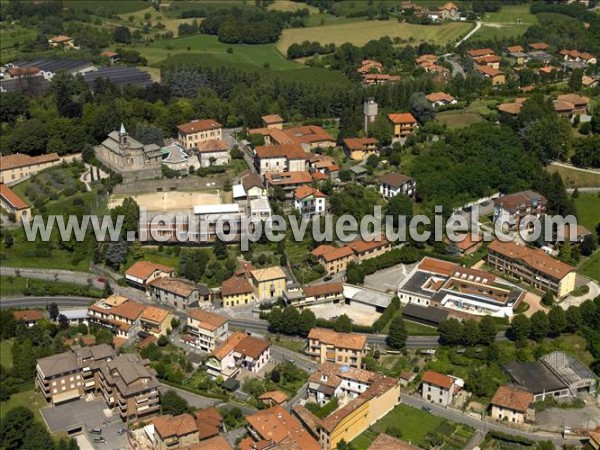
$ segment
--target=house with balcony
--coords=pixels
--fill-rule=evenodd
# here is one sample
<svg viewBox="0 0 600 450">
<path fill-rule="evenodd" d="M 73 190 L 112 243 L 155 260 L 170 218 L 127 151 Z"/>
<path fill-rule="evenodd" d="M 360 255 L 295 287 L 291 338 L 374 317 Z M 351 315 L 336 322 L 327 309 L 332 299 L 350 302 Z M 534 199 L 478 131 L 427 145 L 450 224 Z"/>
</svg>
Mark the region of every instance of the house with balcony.
<svg viewBox="0 0 600 450">
<path fill-rule="evenodd" d="M 198 425 L 194 416 L 186 413 L 176 416 L 170 415 L 161 415 L 152 420 L 152 424 L 154 427 L 154 440 L 156 450 L 168 450 L 183 449 L 199 442 Z"/>
<path fill-rule="evenodd" d="M 178 278 L 163 277 L 151 281 L 147 286 L 147 291 L 153 301 L 180 309 L 185 310 L 189 308 L 205 307 L 212 306 L 215 295 L 208 286 L 201 284 L 197 284 L 190 281 Z"/>
<path fill-rule="evenodd" d="M 404 138 L 410 135 L 415 133 L 418 128 L 418 124 L 417 121 L 411 113 L 394 113 L 392 114 L 388 114 L 388 118 L 392 125 L 393 129 L 393 138 Z"/>
<path fill-rule="evenodd" d="M 367 351 L 366 336 L 353 333 L 339 333 L 332 330 L 321 328 L 313 328 L 309 333 L 305 353 L 309 356 L 311 360 L 321 364 L 328 362 L 353 367 L 360 368 Z"/>
<path fill-rule="evenodd" d="M 397 172 L 393 172 L 382 176 L 380 179 L 379 191 L 384 198 L 388 199 L 399 194 L 405 195 L 411 198 L 414 198 L 416 193 L 416 180 L 413 178 Z"/>
<path fill-rule="evenodd" d="M 116 354 L 112 347 L 106 344 L 101 344 L 90 347 L 84 347 L 43 358 L 37 360 L 35 384 L 47 402 L 56 405 L 78 398 L 90 393 L 94 393 L 99 387 L 99 382 L 96 374 L 98 365 L 116 358 Z"/>
<path fill-rule="evenodd" d="M 270 343 L 266 341 L 241 332 L 236 332 L 232 334 L 212 352 L 206 363 L 207 372 L 213 379 L 220 377 L 226 380 L 236 376 L 240 370 L 245 369 L 252 373 L 256 373 L 262 369 L 268 362 L 271 356 L 270 351 Z"/>
<path fill-rule="evenodd" d="M 347 138 L 343 140 L 344 148 L 345 153 L 352 159 L 357 161 L 361 161 L 367 158 L 372 154 L 377 154 L 378 147 L 378 143 L 377 139 L 370 137 L 372 138 Z"/>
<path fill-rule="evenodd" d="M 327 207 L 326 202 L 326 195 L 317 189 L 304 185 L 296 189 L 294 193 L 294 208 L 304 217 L 311 217 L 315 215 L 320 215 L 325 213 Z"/>
<path fill-rule="evenodd" d="M 307 155 L 301 145 L 292 143 L 293 144 L 287 144 L 260 146 L 255 148 L 255 153 L 254 164 L 259 174 L 264 175 L 270 173 L 295 172 L 306 171 L 306 163 Z"/>
<path fill-rule="evenodd" d="M 121 419 L 125 421 L 136 421 L 148 418 L 160 412 L 160 403 L 159 384 L 154 370 L 150 368 L 150 361 L 143 359 L 135 353 L 126 353 L 100 365 L 98 373 L 100 382 L 100 390 L 109 408 L 116 408 Z"/>
<path fill-rule="evenodd" d="M 251 270 L 251 279 L 254 289 L 255 296 L 259 301 L 279 298 L 282 294 L 286 285 L 286 273 L 278 266 L 269 267 L 269 268 Z"/>
<path fill-rule="evenodd" d="M 89 323 L 105 327 L 113 332 L 121 343 L 128 341 L 136 337 L 141 328 L 140 325 L 140 317 L 146 306 L 119 295 L 113 294 L 109 298 L 103 299 L 88 307 L 88 313 Z"/>
<path fill-rule="evenodd" d="M 132 286 L 145 290 L 148 284 L 159 278 L 168 277 L 172 277 L 176 274 L 173 268 L 160 264 L 155 263 L 148 261 L 138 261 L 131 266 L 125 273 L 125 280 Z"/>
<path fill-rule="evenodd" d="M 503 228 L 510 230 L 521 228 L 521 220 L 527 216 L 534 216 L 536 219 L 545 214 L 548 201 L 544 196 L 534 191 L 529 190 L 507 195 L 493 199 L 494 206 L 493 221 L 495 224 L 499 221 Z M 526 226 L 531 229 L 534 225 L 530 222 Z"/>
<path fill-rule="evenodd" d="M 340 282 L 329 282 L 327 283 L 315 284 L 308 286 L 300 287 L 288 286 L 283 295 L 284 300 L 291 305 L 302 309 L 306 306 L 318 304 L 332 303 L 334 304 L 344 302 L 345 299 L 343 289 L 343 284 Z"/>
<path fill-rule="evenodd" d="M 151 305 L 145 307 L 140 317 L 140 323 L 141 331 L 157 338 L 161 336 L 166 336 L 170 332 L 172 327 L 171 323 L 175 316 L 171 311 Z"/>
<path fill-rule="evenodd" d="M 450 405 L 458 391 L 464 387 L 464 380 L 459 378 L 446 375 L 434 371 L 428 370 L 423 375 L 421 383 L 421 390 L 422 398 L 430 402 L 444 406 Z"/>
<path fill-rule="evenodd" d="M 185 342 L 205 352 L 211 352 L 215 350 L 217 344 L 226 340 L 229 330 L 229 321 L 226 317 L 213 313 L 199 309 L 195 309 L 188 312 L 187 320 L 185 330 L 187 334 L 191 339 Z"/>
</svg>

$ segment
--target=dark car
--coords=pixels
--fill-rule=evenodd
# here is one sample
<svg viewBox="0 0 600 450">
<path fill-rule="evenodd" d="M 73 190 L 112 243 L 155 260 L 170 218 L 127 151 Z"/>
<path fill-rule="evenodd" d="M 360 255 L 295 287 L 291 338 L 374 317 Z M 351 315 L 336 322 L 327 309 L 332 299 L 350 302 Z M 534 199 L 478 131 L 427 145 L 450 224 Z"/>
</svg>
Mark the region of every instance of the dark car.
<svg viewBox="0 0 600 450">
<path fill-rule="evenodd" d="M 330 275 L 328 275 L 324 277 L 323 280 L 324 281 L 328 281 L 332 280 L 332 276 Z"/>
<path fill-rule="evenodd" d="M 432 413 L 432 409 L 428 406 L 423 406 L 420 408 L 424 411 L 429 412 L 427 413 Z"/>
<path fill-rule="evenodd" d="M 97 427 L 89 430 L 90 434 L 102 434 L 102 432 L 101 428 Z"/>
</svg>

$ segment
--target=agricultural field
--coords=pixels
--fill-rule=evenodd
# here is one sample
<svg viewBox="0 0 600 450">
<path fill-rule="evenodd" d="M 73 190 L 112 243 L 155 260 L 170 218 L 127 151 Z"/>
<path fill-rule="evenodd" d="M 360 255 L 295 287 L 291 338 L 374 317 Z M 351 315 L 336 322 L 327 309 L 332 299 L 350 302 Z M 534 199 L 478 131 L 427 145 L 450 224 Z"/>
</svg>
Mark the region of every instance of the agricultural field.
<svg viewBox="0 0 600 450">
<path fill-rule="evenodd" d="M 580 193 L 578 198 L 574 199 L 579 223 L 594 233 L 596 233 L 596 227 L 600 222 L 600 197 L 598 193 L 593 194 L 589 193 Z"/>
<path fill-rule="evenodd" d="M 473 39 L 485 40 L 494 39 L 502 39 L 520 36 L 524 34 L 531 25 L 538 23 L 537 17 L 529 12 L 530 4 L 524 4 L 522 5 L 503 5 L 502 9 L 498 12 L 492 12 L 484 14 L 482 26 L 473 37 Z"/>
<path fill-rule="evenodd" d="M 558 172 L 562 178 L 567 188 L 586 187 L 600 187 L 600 173 L 594 173 L 567 167 L 553 165 L 549 165 L 545 169 L 551 173 Z"/>
<path fill-rule="evenodd" d="M 482 40 L 503 39 L 522 36 L 526 32 L 530 25 L 522 24 L 513 24 L 491 23 L 483 23 L 481 28 L 473 35 L 472 39 Z"/>
<path fill-rule="evenodd" d="M 13 368 L 12 354 L 13 340 L 2 340 L 0 343 L 0 363 L 4 368 L 9 369 Z"/>
<path fill-rule="evenodd" d="M 0 63 L 3 64 L 18 56 L 19 53 L 18 48 L 24 44 L 35 39 L 36 35 L 35 30 L 29 29 L 14 25 L 10 25 L 4 26 L 0 29 Z"/>
<path fill-rule="evenodd" d="M 474 112 L 466 112 L 463 110 L 456 110 L 452 111 L 447 111 L 439 113 L 436 117 L 439 122 L 447 124 L 448 128 L 452 129 L 457 128 L 461 128 L 466 127 L 473 124 L 483 122 L 482 117 L 478 113 Z"/>
<path fill-rule="evenodd" d="M 359 450 L 365 450 L 379 434 L 391 428 L 402 431 L 402 439 L 423 448 L 427 447 L 426 443 L 432 438 L 436 440 L 443 440 L 445 449 L 461 449 L 469 440 L 474 431 L 468 427 L 448 422 L 441 418 L 424 411 L 406 405 L 400 404 L 370 428 L 351 442 Z"/>
<path fill-rule="evenodd" d="M 99 15 L 120 14 L 131 13 L 148 7 L 148 2 L 141 0 L 89 0 L 85 1 L 77 0 L 65 0 L 63 3 L 65 7 L 76 11 L 86 9 Z"/>
<path fill-rule="evenodd" d="M 308 39 L 324 44 L 333 43 L 337 45 L 349 42 L 357 46 L 361 46 L 372 40 L 388 35 L 392 38 L 398 38 L 416 43 L 423 42 L 432 42 L 438 44 L 444 44 L 457 41 L 472 28 L 472 24 L 455 22 L 429 26 L 400 23 L 396 20 L 380 21 L 369 21 L 365 20 L 355 22 L 315 27 L 308 36 L 305 29 L 285 29 L 276 45 L 279 51 L 285 54 L 289 46 L 294 43 L 301 43 Z"/>
<path fill-rule="evenodd" d="M 600 250 L 596 250 L 593 254 L 582 263 L 578 268 L 578 272 L 591 278 L 596 280 L 596 281 L 600 282 Z"/>
</svg>

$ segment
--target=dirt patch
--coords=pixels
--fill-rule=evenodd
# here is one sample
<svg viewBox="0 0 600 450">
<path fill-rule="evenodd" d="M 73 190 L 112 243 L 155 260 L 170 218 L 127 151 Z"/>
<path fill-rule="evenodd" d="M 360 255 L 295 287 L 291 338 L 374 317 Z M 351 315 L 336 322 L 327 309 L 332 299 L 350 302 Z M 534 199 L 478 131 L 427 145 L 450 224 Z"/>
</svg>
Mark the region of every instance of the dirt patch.
<svg viewBox="0 0 600 450">
<path fill-rule="evenodd" d="M 132 196 L 140 207 L 146 207 L 148 211 L 157 212 L 192 212 L 194 207 L 200 205 L 215 205 L 221 203 L 219 191 L 211 192 L 188 192 L 171 191 L 167 192 L 156 192 L 134 195 Z M 126 195 L 113 195 L 109 201 L 109 208 L 113 208 L 121 204 Z"/>
<path fill-rule="evenodd" d="M 379 318 L 380 314 L 369 311 L 353 308 L 347 305 L 333 304 L 324 304 L 322 305 L 317 305 L 310 308 L 315 314 L 317 318 L 321 318 L 329 320 L 345 314 L 356 324 L 359 325 L 370 326 Z"/>
</svg>

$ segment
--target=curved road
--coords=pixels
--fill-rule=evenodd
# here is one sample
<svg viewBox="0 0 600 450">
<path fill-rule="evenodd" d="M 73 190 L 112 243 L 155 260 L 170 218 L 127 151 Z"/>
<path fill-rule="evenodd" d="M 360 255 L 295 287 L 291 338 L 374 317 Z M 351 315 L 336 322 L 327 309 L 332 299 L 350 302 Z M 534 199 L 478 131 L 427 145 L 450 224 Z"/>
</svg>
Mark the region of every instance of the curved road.
<svg viewBox="0 0 600 450">
<path fill-rule="evenodd" d="M 50 303 L 54 302 L 60 307 L 85 307 L 96 300 L 95 299 L 83 297 L 32 297 L 6 298 L 0 299 L 0 308 L 16 307 L 25 308 L 45 307 Z M 268 323 L 262 319 L 248 318 L 230 317 L 229 322 L 231 326 L 236 327 L 243 328 L 250 331 L 263 334 L 268 332 Z M 439 346 L 438 336 L 408 336 L 406 347 L 410 349 L 416 349 L 420 348 L 424 349 Z M 385 345 L 386 339 L 386 335 L 378 334 L 365 334 L 368 344 Z M 507 340 L 505 332 L 499 332 L 496 337 L 497 340 Z M 177 316 L 185 317 L 184 312 Z"/>
</svg>

